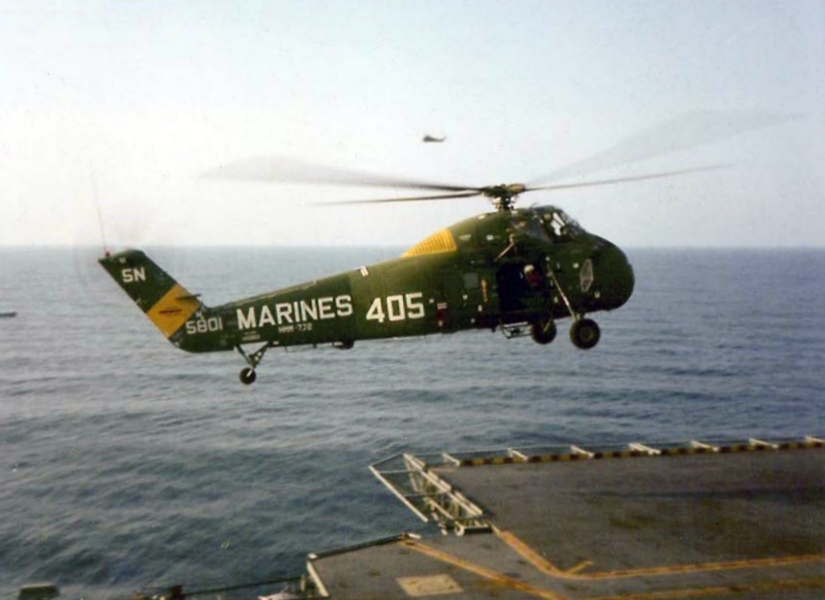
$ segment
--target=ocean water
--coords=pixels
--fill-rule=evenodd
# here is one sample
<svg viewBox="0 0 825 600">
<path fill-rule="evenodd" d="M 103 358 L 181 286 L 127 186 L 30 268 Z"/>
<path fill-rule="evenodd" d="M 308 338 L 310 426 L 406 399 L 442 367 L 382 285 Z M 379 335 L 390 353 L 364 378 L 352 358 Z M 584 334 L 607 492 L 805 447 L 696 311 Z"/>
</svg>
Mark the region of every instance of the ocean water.
<svg viewBox="0 0 825 600">
<path fill-rule="evenodd" d="M 20 585 L 45 580 L 60 584 L 65 598 L 126 598 L 139 587 L 180 583 L 190 589 L 259 581 L 303 573 L 306 554 L 358 543 L 412 529 L 429 531 L 369 474 L 367 465 L 400 452 L 464 451 L 539 444 L 784 437 L 825 433 L 825 250 L 628 250 L 638 280 L 634 296 L 622 310 L 594 316 L 603 329 L 600 345 L 587 353 L 574 348 L 565 334 L 568 323 L 559 322 L 560 335 L 549 347 L 484 331 L 414 339 L 356 343 L 354 350 L 270 351 L 258 370 L 258 383 L 246 388 L 236 380 L 244 361 L 236 354 L 189 355 L 170 346 L 97 265 L 93 249 L 0 249 L 0 311 L 17 310 L 18 317 L 0 322 L 0 598 L 15 597 Z M 156 249 L 149 254 L 210 305 L 396 256 L 395 249 Z"/>
</svg>

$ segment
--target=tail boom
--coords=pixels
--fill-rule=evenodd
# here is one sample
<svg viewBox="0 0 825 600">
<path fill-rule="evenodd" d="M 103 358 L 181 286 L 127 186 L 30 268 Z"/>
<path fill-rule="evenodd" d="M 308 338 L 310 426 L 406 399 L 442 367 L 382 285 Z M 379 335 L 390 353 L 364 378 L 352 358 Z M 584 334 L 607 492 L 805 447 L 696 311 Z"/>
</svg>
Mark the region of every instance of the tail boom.
<svg viewBox="0 0 825 600">
<path fill-rule="evenodd" d="M 185 343 L 186 331 L 185 324 L 200 311 L 207 310 L 196 295 L 192 295 L 140 250 L 128 250 L 98 259 L 101 265 L 170 342 L 184 349 L 189 349 Z"/>
</svg>

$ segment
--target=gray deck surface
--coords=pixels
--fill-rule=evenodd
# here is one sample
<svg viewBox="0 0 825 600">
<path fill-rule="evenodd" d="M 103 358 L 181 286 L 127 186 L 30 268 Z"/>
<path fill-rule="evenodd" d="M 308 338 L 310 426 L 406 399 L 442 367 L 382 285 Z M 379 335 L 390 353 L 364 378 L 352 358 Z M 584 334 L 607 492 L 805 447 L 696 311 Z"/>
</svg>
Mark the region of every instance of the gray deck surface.
<svg viewBox="0 0 825 600">
<path fill-rule="evenodd" d="M 495 533 L 399 540 L 317 558 L 309 563 L 334 599 L 469 598 L 634 599 L 659 600 L 679 598 L 825 598 L 825 449 L 814 449 L 476 466 L 432 469 L 482 508 Z"/>
</svg>

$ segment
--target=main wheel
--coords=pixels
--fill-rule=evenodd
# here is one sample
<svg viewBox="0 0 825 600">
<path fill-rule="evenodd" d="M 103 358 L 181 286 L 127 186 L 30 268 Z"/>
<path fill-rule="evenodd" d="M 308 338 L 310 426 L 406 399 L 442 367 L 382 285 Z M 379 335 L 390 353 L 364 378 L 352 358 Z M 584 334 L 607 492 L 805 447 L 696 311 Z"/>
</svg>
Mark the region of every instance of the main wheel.
<svg viewBox="0 0 825 600">
<path fill-rule="evenodd" d="M 598 344 L 600 337 L 600 330 L 596 322 L 590 319 L 585 318 L 574 322 L 570 329 L 570 338 L 574 345 L 581 349 L 590 349 L 594 347 Z"/>
<path fill-rule="evenodd" d="M 242 383 L 246 385 L 250 385 L 256 381 L 256 374 L 255 370 L 250 367 L 246 367 L 241 370 L 239 374 L 239 378 Z"/>
<path fill-rule="evenodd" d="M 543 322 L 539 321 L 531 323 L 530 328 L 531 337 L 536 343 L 544 345 L 548 344 L 554 340 L 557 333 L 557 329 L 554 321 Z"/>
</svg>

